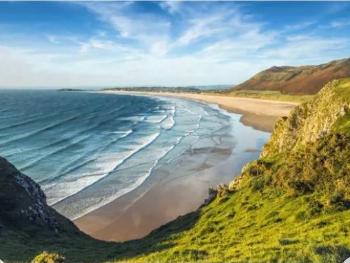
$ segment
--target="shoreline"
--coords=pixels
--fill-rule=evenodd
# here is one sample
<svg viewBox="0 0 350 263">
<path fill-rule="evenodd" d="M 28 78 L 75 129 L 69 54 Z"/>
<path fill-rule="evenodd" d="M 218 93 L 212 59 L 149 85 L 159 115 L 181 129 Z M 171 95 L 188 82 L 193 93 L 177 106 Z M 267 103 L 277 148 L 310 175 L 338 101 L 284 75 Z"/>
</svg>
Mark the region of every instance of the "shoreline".
<svg viewBox="0 0 350 263">
<path fill-rule="evenodd" d="M 103 93 L 110 94 L 117 94 L 134 95 L 149 96 L 172 97 L 190 100 L 208 104 L 215 104 L 231 113 L 234 113 L 242 115 L 240 120 L 244 125 L 249 126 L 261 131 L 272 132 L 275 124 L 278 119 L 283 116 L 287 116 L 293 108 L 300 104 L 296 102 L 290 102 L 261 99 L 227 96 L 219 94 L 197 93 L 182 93 L 160 92 L 117 91 L 103 91 Z"/>
<path fill-rule="evenodd" d="M 74 220 L 74 223 L 84 232 L 98 239 L 112 241 L 123 241 L 141 238 L 153 230 L 170 221 L 180 216 L 195 210 L 201 205 L 208 195 L 209 182 L 215 185 L 222 183 L 226 183 L 234 178 L 239 172 L 242 166 L 254 156 L 259 154 L 260 149 L 251 148 L 241 152 L 236 152 L 236 145 L 229 156 L 212 167 L 207 167 L 203 162 L 203 167 L 193 172 L 193 174 L 184 176 L 171 172 L 173 170 L 177 170 L 175 166 L 170 169 L 163 169 L 153 176 L 147 179 L 141 186 L 100 208 L 91 212 L 84 216 Z M 241 114 L 239 121 L 246 130 L 259 132 L 268 131 L 279 117 L 275 112 L 282 114 L 287 110 L 282 106 L 283 111 L 277 111 L 281 106 L 279 102 L 264 101 L 263 105 L 264 113 L 271 112 L 276 115 L 262 115 L 257 114 L 252 109 L 255 104 L 260 102 L 260 100 L 254 99 L 248 99 L 251 108 L 248 112 L 239 109 L 245 105 L 239 105 L 235 108 L 224 103 L 218 104 L 212 97 L 205 97 L 201 94 L 186 94 L 185 98 L 182 94 L 161 94 L 161 96 L 172 97 L 190 100 L 206 104 L 215 104 L 227 111 L 232 113 Z M 118 92 L 118 94 L 124 94 L 154 96 L 160 96 L 158 93 L 141 93 Z M 171 173 L 173 179 L 163 181 L 162 178 Z M 217 175 L 217 174 L 228 174 L 227 181 Z M 212 158 L 223 153 L 213 153 Z M 247 137 L 254 138 L 254 134 L 250 137 L 249 132 Z M 272 104 L 272 109 L 266 106 Z M 241 103 L 247 101 L 239 99 Z M 287 106 L 292 107 L 288 102 Z M 187 95 L 197 95 L 194 97 Z M 245 147 L 246 142 L 242 142 Z M 196 154 L 191 158 L 196 158 Z"/>
</svg>

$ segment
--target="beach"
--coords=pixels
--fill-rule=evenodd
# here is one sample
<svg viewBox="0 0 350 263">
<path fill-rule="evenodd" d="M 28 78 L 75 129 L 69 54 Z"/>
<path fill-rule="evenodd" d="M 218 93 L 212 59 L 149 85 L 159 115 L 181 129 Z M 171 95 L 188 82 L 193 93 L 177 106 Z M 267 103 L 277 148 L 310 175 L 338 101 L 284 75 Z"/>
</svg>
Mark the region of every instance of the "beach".
<svg viewBox="0 0 350 263">
<path fill-rule="evenodd" d="M 141 238 L 156 228 L 182 215 L 197 209 L 208 196 L 208 187 L 223 183 L 227 183 L 232 180 L 234 176 L 238 175 L 243 165 L 258 156 L 261 148 L 268 138 L 270 134 L 262 131 L 271 131 L 276 120 L 281 116 L 285 116 L 297 104 L 246 98 L 234 98 L 217 95 L 190 94 L 184 93 L 146 93 L 135 93 L 139 95 L 173 97 L 190 100 L 194 100 L 203 103 L 215 104 L 231 112 L 242 114 L 242 115 L 235 114 L 237 128 L 243 136 L 232 149 L 210 148 L 210 159 L 201 159 L 201 149 L 186 154 L 185 158 L 189 163 L 203 161 L 201 166 L 183 173 L 180 168 L 175 167 L 163 166 L 152 174 L 141 186 L 98 209 L 86 215 L 75 220 L 75 224 L 84 232 L 96 238 L 106 240 L 122 241 Z"/>
<path fill-rule="evenodd" d="M 157 96 L 174 97 L 198 101 L 211 104 L 215 104 L 224 109 L 230 112 L 241 114 L 241 122 L 246 125 L 253 127 L 256 129 L 264 131 L 272 132 L 275 124 L 279 117 L 287 116 L 290 111 L 300 103 L 294 102 L 289 102 L 260 99 L 239 97 L 234 97 L 225 95 L 208 93 L 182 93 L 160 92 L 145 92 L 105 91 L 107 93 L 136 94 L 150 96 Z"/>
</svg>

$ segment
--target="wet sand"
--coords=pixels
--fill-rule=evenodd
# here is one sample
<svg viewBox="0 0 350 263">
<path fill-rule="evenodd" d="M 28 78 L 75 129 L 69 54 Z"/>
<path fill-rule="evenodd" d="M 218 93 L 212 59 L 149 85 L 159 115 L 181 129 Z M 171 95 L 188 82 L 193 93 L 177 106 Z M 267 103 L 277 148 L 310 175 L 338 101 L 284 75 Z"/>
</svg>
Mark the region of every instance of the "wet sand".
<svg viewBox="0 0 350 263">
<path fill-rule="evenodd" d="M 257 154 L 257 149 L 250 149 L 238 159 L 233 159 L 234 155 L 219 163 L 219 165 L 211 167 L 204 162 L 200 168 L 189 175 L 184 175 L 176 173 L 177 169 L 175 166 L 172 170 L 168 167 L 161 170 L 149 177 L 140 187 L 116 200 L 80 218 L 75 221 L 76 225 L 83 231 L 96 238 L 103 240 L 122 241 L 142 238 L 153 230 L 174 219 L 198 208 L 208 196 L 208 190 L 209 186 L 215 186 L 221 183 L 230 181 L 241 167 L 247 160 L 247 156 L 253 153 Z M 215 156 L 223 158 L 227 156 L 227 152 L 215 153 Z M 171 173 L 171 179 L 161 180 Z M 227 173 L 227 178 L 223 178 L 222 173 Z M 191 158 L 196 158 L 195 153 Z"/>
<path fill-rule="evenodd" d="M 181 215 L 198 208 L 198 200 L 204 200 L 207 194 L 207 190 L 201 192 L 201 189 L 207 189 L 205 185 L 193 178 L 177 178 L 171 183 L 156 183 L 148 189 L 142 186 L 138 189 L 99 209 L 75 221 L 81 230 L 99 239 L 107 240 L 122 241 L 140 238 L 148 234 L 149 232 L 165 223 L 170 221 Z"/>
<path fill-rule="evenodd" d="M 241 166 L 248 161 L 249 154 L 258 154 L 257 149 L 248 149 L 237 158 L 234 154 L 228 155 L 227 151 L 218 150 L 213 152 L 213 158 L 227 158 L 210 168 L 204 161 L 200 168 L 192 174 L 184 176 L 176 173 L 176 167 L 162 169 L 147 179 L 140 187 L 116 200 L 74 221 L 80 229 L 98 239 L 120 241 L 141 238 L 154 229 L 180 216 L 196 209 L 201 205 L 208 194 L 208 185 L 223 183 L 223 177 L 216 175 L 227 173 L 226 183 L 234 177 Z M 265 131 L 270 131 L 278 117 L 286 115 L 297 104 L 244 98 L 226 98 L 222 96 L 195 94 L 162 94 L 162 96 L 168 96 L 184 98 L 203 102 L 219 104 L 223 108 L 233 112 L 242 114 L 240 121 L 257 129 Z M 196 158 L 197 154 L 193 153 L 189 158 Z M 157 92 L 148 95 L 159 95 Z M 173 176 L 167 177 L 171 172 Z"/>
</svg>

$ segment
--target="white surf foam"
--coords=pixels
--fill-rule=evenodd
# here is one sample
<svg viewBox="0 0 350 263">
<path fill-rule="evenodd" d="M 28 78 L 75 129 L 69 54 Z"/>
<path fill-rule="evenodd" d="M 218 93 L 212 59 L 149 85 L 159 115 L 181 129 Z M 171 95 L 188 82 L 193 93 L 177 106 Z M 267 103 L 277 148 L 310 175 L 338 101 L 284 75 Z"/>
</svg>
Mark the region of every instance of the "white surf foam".
<svg viewBox="0 0 350 263">
<path fill-rule="evenodd" d="M 93 197 L 89 200 L 86 201 L 90 204 L 84 208 L 80 209 L 75 215 L 70 215 L 70 219 L 74 220 L 87 214 L 107 204 L 128 193 L 132 191 L 138 187 L 143 184 L 143 183 L 152 173 L 154 169 L 158 165 L 159 161 L 163 159 L 171 150 L 175 148 L 176 145 L 180 143 L 181 137 L 176 140 L 176 143 L 168 147 L 164 147 L 158 150 L 156 158 L 151 164 L 149 168 L 142 174 L 138 174 L 138 178 L 131 184 L 127 187 L 121 189 L 117 191 L 113 191 L 113 194 L 107 195 L 102 198 L 96 198 L 95 201 Z"/>
<path fill-rule="evenodd" d="M 42 186 L 47 195 L 48 199 L 48 204 L 53 205 L 79 192 L 97 182 L 107 176 L 116 169 L 123 163 L 132 156 L 146 147 L 152 143 L 156 140 L 160 133 L 156 133 L 143 138 L 142 138 L 131 147 L 122 151 L 117 152 L 113 153 L 106 153 L 102 155 L 94 161 L 93 167 L 91 167 L 94 172 L 84 174 L 80 173 L 70 175 L 69 178 L 65 177 L 63 181 L 52 184 Z"/>
<path fill-rule="evenodd" d="M 161 127 L 164 129 L 168 130 L 172 128 L 175 124 L 174 116 L 172 115 L 168 115 L 165 120 L 161 123 Z"/>
<path fill-rule="evenodd" d="M 147 116 L 145 119 L 146 122 L 153 123 L 160 123 L 165 119 L 167 118 L 167 115 L 157 115 L 155 116 Z"/>
</svg>

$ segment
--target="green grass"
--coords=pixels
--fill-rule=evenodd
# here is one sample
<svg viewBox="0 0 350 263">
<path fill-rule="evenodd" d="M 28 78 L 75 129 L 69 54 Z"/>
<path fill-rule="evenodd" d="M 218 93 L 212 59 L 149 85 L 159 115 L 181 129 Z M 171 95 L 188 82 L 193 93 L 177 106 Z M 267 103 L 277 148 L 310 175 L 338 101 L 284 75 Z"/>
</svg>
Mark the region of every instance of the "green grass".
<svg viewBox="0 0 350 263">
<path fill-rule="evenodd" d="M 265 91 L 245 90 L 238 90 L 236 91 L 234 90 L 226 94 L 230 95 L 228 96 L 243 97 L 251 98 L 264 99 L 273 100 L 289 102 L 293 102 L 302 103 L 310 100 L 315 96 L 313 95 L 296 95 L 284 94 L 278 91 Z"/>
<path fill-rule="evenodd" d="M 63 234 L 54 235 L 51 233 L 44 234 L 37 231 L 33 232 L 25 230 L 20 231 L 12 229 L 6 229 L 5 231 L 1 231 L 0 238 L 0 258 L 6 262 L 28 262 L 43 251 L 54 252 L 64 256 L 66 258 L 66 262 L 103 262 L 109 259 L 111 255 L 114 257 L 123 248 L 116 243 L 106 242 L 102 242 L 86 237 L 77 235 Z"/>
<path fill-rule="evenodd" d="M 339 84 L 338 84 L 336 89 L 335 90 L 337 96 L 342 99 L 344 106 L 344 111 L 343 116 L 342 116 L 338 119 L 334 128 L 335 130 L 339 132 L 346 133 L 350 131 L 350 113 L 349 109 L 350 105 L 349 103 L 350 99 L 350 78 L 346 78 L 339 81 Z"/>
<path fill-rule="evenodd" d="M 350 256 L 350 204 L 349 200 L 350 192 L 350 181 L 347 177 L 350 173 L 350 166 L 346 165 L 337 166 L 337 161 L 345 164 L 350 157 L 350 137 L 345 136 L 341 138 L 336 135 L 330 135 L 294 154 L 275 157 L 268 160 L 262 159 L 247 166 L 238 185 L 217 198 L 208 206 L 201 209 L 198 216 L 191 219 L 192 228 L 173 232 L 154 232 L 151 236 L 153 244 L 165 249 L 157 249 L 153 252 L 142 253 L 132 258 L 129 262 L 192 262 L 196 261 L 205 262 L 340 262 Z M 183 218 L 168 225 L 165 229 L 181 229 Z M 324 165 L 320 165 L 320 159 L 332 153 L 334 157 L 328 158 Z M 305 154 L 309 155 L 309 160 L 304 163 Z M 338 148 L 345 143 L 347 148 Z M 305 187 L 306 183 L 310 185 L 310 189 Z M 299 164 L 294 167 L 295 161 Z"/>
<path fill-rule="evenodd" d="M 54 244 L 50 243 L 44 244 L 42 250 L 58 252 L 66 257 L 68 262 L 81 262 L 81 260 L 88 262 L 186 262 L 328 262 L 340 262 L 350 255 L 350 241 L 349 237 L 350 229 L 350 210 L 341 211 L 329 209 L 323 209 L 315 213 L 311 206 L 313 200 L 317 200 L 321 197 L 315 194 L 292 197 L 271 187 L 265 187 L 260 191 L 252 190 L 252 178 L 243 182 L 244 186 L 239 190 L 228 194 L 215 200 L 208 206 L 195 213 L 187 215 L 154 232 L 146 238 L 139 241 L 128 242 L 123 244 L 110 244 L 100 245 L 79 240 L 69 244 L 72 240 L 62 240 L 62 243 Z M 57 246 L 62 247 L 57 250 Z"/>
<path fill-rule="evenodd" d="M 236 192 L 230 194 L 223 199 L 218 198 L 211 204 L 200 212 L 199 219 L 191 229 L 183 232 L 173 234 L 161 243 L 166 249 L 138 256 L 129 261 L 134 262 L 190 262 L 194 261 L 213 262 L 337 262 L 350 254 L 349 248 L 350 244 L 349 234 L 350 228 L 350 210 L 340 212 L 324 211 L 314 215 L 310 214 L 310 200 L 317 199 L 317 195 L 311 195 L 292 198 L 273 190 L 272 188 L 266 188 L 262 191 L 252 191 L 248 180 L 245 187 Z"/>
<path fill-rule="evenodd" d="M 349 101 L 350 99 L 350 78 L 345 78 L 340 80 L 339 79 L 339 84 L 337 85 L 336 92 L 347 101 Z"/>
</svg>

